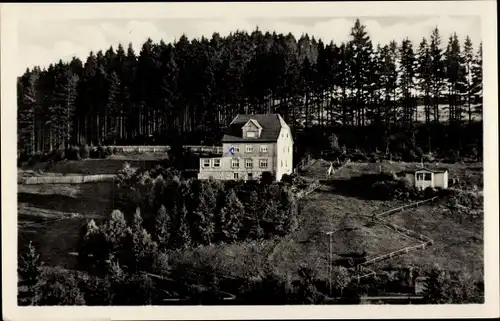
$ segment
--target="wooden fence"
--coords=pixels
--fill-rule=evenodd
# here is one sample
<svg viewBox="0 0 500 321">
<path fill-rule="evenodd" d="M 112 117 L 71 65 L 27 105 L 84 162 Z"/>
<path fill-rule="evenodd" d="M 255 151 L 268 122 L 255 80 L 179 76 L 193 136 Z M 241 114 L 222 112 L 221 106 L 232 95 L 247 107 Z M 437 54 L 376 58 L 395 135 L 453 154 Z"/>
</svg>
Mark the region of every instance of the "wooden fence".
<svg viewBox="0 0 500 321">
<path fill-rule="evenodd" d="M 436 196 L 429 199 L 424 200 L 405 205 L 400 207 L 389 210 L 376 215 L 374 216 L 378 218 L 382 216 L 386 216 L 390 214 L 391 214 L 404 210 L 414 207 L 418 207 L 420 205 L 431 202 L 440 197 Z"/>
<path fill-rule="evenodd" d="M 110 148 L 119 152 L 139 152 L 137 153 L 146 152 L 151 152 L 155 153 L 160 152 L 167 152 L 171 150 L 171 147 L 167 145 L 159 146 L 148 146 L 107 146 Z M 222 154 L 223 152 L 223 146 L 213 146 L 191 145 L 184 145 L 183 148 L 190 151 L 195 152 Z"/>
<path fill-rule="evenodd" d="M 297 193 L 297 199 L 299 199 L 303 198 L 307 196 L 313 192 L 321 186 L 322 185 L 318 182 L 316 181 L 307 186 L 307 188 L 298 192 Z"/>
<path fill-rule="evenodd" d="M 116 176 L 116 174 L 102 174 L 98 175 L 77 175 L 55 176 L 50 176 L 28 177 L 24 177 L 18 178 L 18 184 L 30 185 L 43 184 L 77 184 L 93 182 L 104 181 L 112 181 Z"/>
<path fill-rule="evenodd" d="M 207 153 L 222 154 L 223 152 L 223 147 L 219 146 L 211 146 L 191 145 L 184 145 L 186 146 L 182 146 L 187 150 L 188 150 L 192 152 L 198 152 Z"/>
<path fill-rule="evenodd" d="M 110 148 L 119 152 L 168 152 L 171 148 L 172 147 L 166 145 L 160 146 L 148 146 L 144 145 L 146 146 L 107 146 Z"/>
<path fill-rule="evenodd" d="M 433 244 L 433 240 L 426 242 L 418 244 L 419 245 L 410 246 L 391 252 L 375 257 L 366 261 L 362 263 L 360 263 L 360 265 L 365 267 L 365 266 L 382 261 L 388 259 L 397 257 L 403 254 L 406 254 L 410 252 L 408 251 L 420 249 L 425 249 L 426 246 L 429 246 Z"/>
<path fill-rule="evenodd" d="M 304 167 L 310 164 L 313 159 L 312 159 L 311 155 L 308 154 L 296 165 L 295 170 L 296 173 Z"/>
</svg>

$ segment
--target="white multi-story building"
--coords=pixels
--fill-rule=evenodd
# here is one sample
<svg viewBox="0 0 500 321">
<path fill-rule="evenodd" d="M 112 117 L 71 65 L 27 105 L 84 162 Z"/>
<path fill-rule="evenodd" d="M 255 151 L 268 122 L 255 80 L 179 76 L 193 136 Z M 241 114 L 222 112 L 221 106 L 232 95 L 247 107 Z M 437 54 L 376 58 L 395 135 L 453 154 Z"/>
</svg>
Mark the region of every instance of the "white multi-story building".
<svg viewBox="0 0 500 321">
<path fill-rule="evenodd" d="M 215 179 L 226 180 L 238 179 L 249 180 L 261 178 L 263 172 L 269 172 L 279 181 L 284 174 L 291 174 L 293 170 L 293 141 L 290 128 L 279 114 L 258 114 L 254 115 L 237 115 L 226 130 L 222 140 L 223 146 L 223 152 L 221 157 L 213 158 L 201 158 L 198 179 L 207 179 L 211 177 Z"/>
</svg>

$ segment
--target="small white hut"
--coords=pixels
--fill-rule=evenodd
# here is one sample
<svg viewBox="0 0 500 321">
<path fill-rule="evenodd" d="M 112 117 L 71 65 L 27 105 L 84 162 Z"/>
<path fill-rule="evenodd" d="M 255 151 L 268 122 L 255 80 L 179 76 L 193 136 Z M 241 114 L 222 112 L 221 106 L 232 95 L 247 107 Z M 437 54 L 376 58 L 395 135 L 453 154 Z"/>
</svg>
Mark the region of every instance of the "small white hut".
<svg viewBox="0 0 500 321">
<path fill-rule="evenodd" d="M 428 169 L 423 167 L 412 171 L 405 173 L 406 178 L 410 180 L 415 187 L 422 190 L 428 187 L 437 188 L 448 189 L 448 173 L 447 169 Z"/>
</svg>

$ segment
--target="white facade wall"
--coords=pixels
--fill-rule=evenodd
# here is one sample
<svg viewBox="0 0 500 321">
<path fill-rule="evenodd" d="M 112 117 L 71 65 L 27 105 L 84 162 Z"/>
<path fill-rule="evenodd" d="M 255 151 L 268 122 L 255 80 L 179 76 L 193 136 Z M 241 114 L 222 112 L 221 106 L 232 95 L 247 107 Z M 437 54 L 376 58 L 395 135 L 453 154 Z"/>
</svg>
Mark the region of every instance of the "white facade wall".
<svg viewBox="0 0 500 321">
<path fill-rule="evenodd" d="M 439 188 L 448 189 L 448 171 L 442 172 L 433 172 L 425 170 L 420 170 L 413 173 L 407 173 L 406 176 L 407 178 L 411 179 L 415 187 L 420 189 L 424 189 L 429 187 L 434 188 Z M 430 180 L 422 179 L 420 178 L 424 178 L 430 176 Z"/>
<path fill-rule="evenodd" d="M 291 175 L 293 171 L 293 141 L 290 128 L 287 126 L 282 128 L 277 142 L 276 175 L 276 180 L 281 180 L 282 176 L 285 174 Z"/>
<path fill-rule="evenodd" d="M 435 173 L 434 176 L 435 177 L 434 182 L 434 186 L 437 187 L 445 189 L 449 188 L 448 187 L 448 172 L 443 172 L 441 173 Z"/>
<path fill-rule="evenodd" d="M 200 158 L 200 171 L 198 175 L 198 179 L 207 179 L 212 176 L 214 179 L 229 180 L 234 179 L 234 173 L 238 173 L 238 179 L 248 179 L 248 174 L 252 173 L 252 179 L 259 179 L 263 172 L 270 172 L 276 176 L 276 170 L 277 158 L 274 154 L 277 152 L 276 143 L 262 142 L 242 142 L 240 143 L 224 143 L 222 157 L 210 158 L 210 166 L 205 168 L 204 163 L 207 158 Z M 246 159 L 253 159 L 253 168 L 246 168 Z M 260 164 L 260 160 L 267 160 L 267 167 L 261 169 Z M 239 161 L 239 168 L 233 168 L 232 164 L 233 159 Z M 220 162 L 220 167 L 214 167 L 214 160 L 219 158 Z M 251 152 L 247 152 L 247 145 L 253 147 Z M 234 146 L 235 152 L 232 154 L 228 151 Z M 266 151 L 261 150 L 261 146 L 266 146 Z"/>
</svg>

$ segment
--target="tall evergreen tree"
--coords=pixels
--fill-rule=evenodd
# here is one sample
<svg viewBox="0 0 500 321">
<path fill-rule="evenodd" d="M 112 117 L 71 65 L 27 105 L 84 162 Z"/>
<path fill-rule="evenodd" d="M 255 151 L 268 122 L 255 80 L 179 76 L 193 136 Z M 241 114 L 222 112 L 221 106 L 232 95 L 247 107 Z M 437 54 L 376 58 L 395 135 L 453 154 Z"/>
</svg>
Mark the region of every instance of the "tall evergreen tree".
<svg viewBox="0 0 500 321">
<path fill-rule="evenodd" d="M 433 115 L 435 124 L 439 124 L 440 120 L 440 111 L 439 104 L 443 88 L 444 80 L 444 72 L 443 51 L 441 47 L 441 36 L 438 28 L 436 27 L 432 32 L 430 38 L 430 45 L 429 47 L 431 58 L 432 90 L 433 99 L 432 103 L 433 109 Z"/>
</svg>

